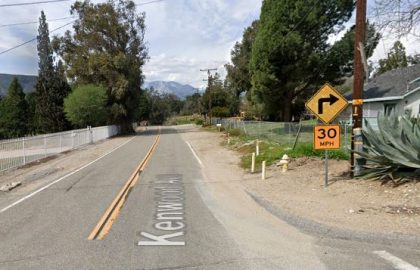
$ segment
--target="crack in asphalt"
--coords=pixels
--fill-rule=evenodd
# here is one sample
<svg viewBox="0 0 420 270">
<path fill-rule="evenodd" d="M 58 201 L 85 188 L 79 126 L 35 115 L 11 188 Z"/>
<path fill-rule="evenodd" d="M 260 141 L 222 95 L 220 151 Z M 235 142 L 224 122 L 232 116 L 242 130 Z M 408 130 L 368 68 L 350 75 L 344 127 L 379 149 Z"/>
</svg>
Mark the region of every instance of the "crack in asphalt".
<svg viewBox="0 0 420 270">
<path fill-rule="evenodd" d="M 243 258 L 226 260 L 200 264 L 192 265 L 187 265 L 170 267 L 156 268 L 136 268 L 139 270 L 175 270 L 192 269 L 196 269 L 200 267 L 209 266 L 214 266 L 230 264 L 238 262 L 250 261 L 263 260 L 265 261 L 270 260 L 274 260 L 284 258 L 282 257 L 255 257 L 253 258 Z"/>
<path fill-rule="evenodd" d="M 17 259 L 9 260 L 0 261 L 0 264 L 3 264 L 12 263 L 25 261 L 32 260 L 40 258 L 43 258 L 57 255 L 59 253 L 57 252 L 53 253 L 51 253 L 40 255 L 25 257 Z"/>
</svg>

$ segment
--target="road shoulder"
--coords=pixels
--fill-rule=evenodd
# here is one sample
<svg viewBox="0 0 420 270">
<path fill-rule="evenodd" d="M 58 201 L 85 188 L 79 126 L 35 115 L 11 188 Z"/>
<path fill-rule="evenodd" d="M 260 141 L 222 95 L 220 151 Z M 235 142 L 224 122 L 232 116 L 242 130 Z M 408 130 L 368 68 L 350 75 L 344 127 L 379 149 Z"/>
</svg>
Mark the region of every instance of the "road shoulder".
<svg viewBox="0 0 420 270">
<path fill-rule="evenodd" d="M 240 159 L 238 153 L 221 146 L 226 138 L 222 134 L 196 130 L 198 132 L 190 133 L 186 139 L 192 141 L 192 146 L 204 160 L 205 166 L 214 166 L 205 170 L 210 171 L 219 171 L 228 168 L 225 173 L 242 185 L 248 194 L 261 206 L 277 217 L 305 232 L 313 234 L 320 234 L 327 237 L 360 241 L 381 244 L 396 244 L 395 240 L 399 243 L 417 247 L 420 240 L 420 214 L 414 211 L 420 206 L 419 183 L 415 184 L 409 183 L 394 189 L 389 185 L 381 186 L 378 182 L 354 180 L 341 180 L 337 176 L 334 184 L 328 189 L 323 188 L 322 165 L 322 160 L 309 161 L 310 165 L 307 169 L 304 164 L 292 166 L 292 170 L 284 174 L 275 166 L 268 168 L 268 179 L 263 181 L 260 174 L 251 174 L 245 171 L 238 166 Z M 343 167 L 343 163 L 333 161 L 333 167 Z M 410 209 L 415 209 L 411 213 Z"/>
</svg>

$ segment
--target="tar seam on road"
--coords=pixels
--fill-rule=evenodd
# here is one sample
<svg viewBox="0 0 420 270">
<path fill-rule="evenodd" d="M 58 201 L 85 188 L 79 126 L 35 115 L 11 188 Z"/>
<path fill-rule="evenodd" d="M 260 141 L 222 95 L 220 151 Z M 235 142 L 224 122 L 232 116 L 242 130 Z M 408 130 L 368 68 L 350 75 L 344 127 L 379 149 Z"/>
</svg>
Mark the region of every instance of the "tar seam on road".
<svg viewBox="0 0 420 270">
<path fill-rule="evenodd" d="M 134 139 L 136 137 L 133 137 L 117 147 L 113 149 L 109 152 L 103 155 L 91 162 L 85 165 L 60 178 L 33 192 L 26 196 L 11 204 L 0 210 L 0 214 L 15 206 L 30 198 L 44 190 L 61 181 L 67 178 L 84 169 L 112 153 L 125 145 Z"/>
<path fill-rule="evenodd" d="M 113 201 L 90 234 L 87 239 L 90 240 L 102 240 L 109 231 L 116 220 L 120 212 L 132 189 L 138 181 L 141 173 L 142 172 L 155 151 L 160 140 L 160 128 L 159 133 L 156 138 L 149 150 L 144 158 L 132 174 L 126 183 L 117 195 Z"/>
<path fill-rule="evenodd" d="M 391 254 L 386 251 L 382 250 L 383 251 L 374 251 L 373 253 L 386 260 L 390 262 L 391 262 L 395 269 L 402 270 L 420 270 L 418 267 L 414 266 L 395 256 Z"/>
<path fill-rule="evenodd" d="M 203 163 L 202 162 L 194 150 L 189 142 L 186 142 L 193 154 L 201 166 L 204 167 Z"/>
</svg>

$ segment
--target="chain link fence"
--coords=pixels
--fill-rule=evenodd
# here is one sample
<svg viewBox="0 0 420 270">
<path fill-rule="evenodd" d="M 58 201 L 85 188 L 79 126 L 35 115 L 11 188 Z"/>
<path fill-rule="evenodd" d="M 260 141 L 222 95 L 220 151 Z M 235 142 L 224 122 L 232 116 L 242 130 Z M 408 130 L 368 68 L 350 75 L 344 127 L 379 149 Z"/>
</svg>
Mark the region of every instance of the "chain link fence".
<svg viewBox="0 0 420 270">
<path fill-rule="evenodd" d="M 313 127 L 318 124 L 314 121 L 292 122 L 276 122 L 254 121 L 242 121 L 234 119 L 221 119 L 217 121 L 228 131 L 234 129 L 238 129 L 245 134 L 259 140 L 266 140 L 276 142 L 287 147 L 291 148 L 296 144 L 309 143 L 313 144 Z M 352 125 L 347 121 L 340 121 L 341 131 L 341 149 L 350 151 Z"/>
<path fill-rule="evenodd" d="M 82 129 L 50 134 L 6 140 L 0 141 L 0 172 L 12 168 L 24 165 L 60 153 L 81 147 L 85 145 L 109 138 L 118 134 L 120 130 L 118 126 L 103 126 L 99 127 Z"/>
</svg>

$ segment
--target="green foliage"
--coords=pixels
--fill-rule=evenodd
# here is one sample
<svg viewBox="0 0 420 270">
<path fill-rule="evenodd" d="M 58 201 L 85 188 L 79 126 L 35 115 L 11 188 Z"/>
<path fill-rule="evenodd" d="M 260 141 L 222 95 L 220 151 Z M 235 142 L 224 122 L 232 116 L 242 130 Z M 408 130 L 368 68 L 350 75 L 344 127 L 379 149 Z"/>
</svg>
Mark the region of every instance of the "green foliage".
<svg viewBox="0 0 420 270">
<path fill-rule="evenodd" d="M 300 144 L 293 150 L 290 149 L 283 145 L 277 144 L 270 142 L 261 142 L 259 146 L 260 148 L 260 155 L 256 159 L 257 170 L 264 159 L 268 166 L 280 160 L 283 155 L 286 154 L 291 158 L 308 157 L 315 157 L 324 158 L 325 152 L 321 150 L 313 150 L 312 144 Z M 255 152 L 255 145 L 253 144 L 239 149 L 244 155 L 241 160 L 241 167 L 246 168 L 250 168 L 251 164 L 251 156 L 252 152 Z M 336 150 L 332 151 L 329 151 L 329 159 L 349 160 L 349 154 L 342 150 Z"/>
<path fill-rule="evenodd" d="M 62 131 L 71 128 L 65 118 L 63 105 L 64 99 L 71 90 L 63 73 L 61 61 L 60 60 L 56 68 L 53 63 L 53 53 L 50 41 L 48 27 L 44 13 L 42 11 L 39 21 L 38 36 L 37 38 L 38 42 L 37 46 L 38 50 L 39 62 L 38 79 L 35 87 L 36 99 L 36 110 L 38 130 L 43 133 L 49 133 Z"/>
<path fill-rule="evenodd" d="M 325 151 L 321 150 L 314 150 L 313 147 L 312 143 L 305 143 L 301 144 L 298 144 L 295 149 L 287 151 L 286 152 L 289 156 L 293 158 L 302 157 L 317 157 L 324 158 L 325 156 Z M 332 150 L 328 152 L 328 157 L 331 159 L 348 160 L 349 158 L 349 154 L 344 151 L 340 149 L 341 150 Z"/>
<path fill-rule="evenodd" d="M 331 47 L 327 42 L 329 35 L 335 33 L 344 23 L 350 19 L 354 6 L 354 0 L 329 0 L 325 1 L 311 0 L 267 0 L 263 2 L 257 33 L 253 44 L 250 65 L 250 69 L 252 77 L 252 93 L 251 97 L 253 101 L 264 104 L 263 111 L 272 120 L 291 121 L 294 102 L 298 99 L 303 100 L 327 80 L 335 85 L 344 73 L 339 66 L 348 64 L 348 62 L 331 65 L 329 55 Z"/>
<path fill-rule="evenodd" d="M 234 129 L 230 129 L 229 132 L 230 136 L 235 137 L 237 137 L 243 134 L 241 130 L 242 129 L 236 128 Z"/>
<path fill-rule="evenodd" d="M 230 116 L 230 113 L 229 108 L 225 107 L 221 107 L 217 106 L 212 108 L 212 113 L 213 117 L 217 117 L 222 118 Z"/>
<path fill-rule="evenodd" d="M 165 121 L 165 125 L 180 125 L 191 124 L 195 124 L 198 122 L 202 124 L 203 120 L 200 116 L 196 115 L 191 115 L 187 116 L 173 116 L 169 118 L 169 119 Z"/>
<path fill-rule="evenodd" d="M 259 20 L 253 22 L 251 26 L 245 29 L 242 40 L 241 42 L 237 42 L 231 52 L 231 64 L 225 65 L 227 73 L 225 81 L 225 85 L 227 89 L 233 96 L 233 109 L 234 113 L 238 113 L 240 104 L 240 97 L 242 93 L 250 91 L 252 86 L 251 83 L 251 78 L 250 74 L 249 65 L 251 57 L 252 47 L 257 31 Z"/>
<path fill-rule="evenodd" d="M 123 1 L 111 0 L 104 3 L 95 4 L 86 0 L 82 2 L 76 0 L 71 9 L 71 13 L 78 17 L 73 27 L 73 34 L 68 30 L 64 36 L 53 41 L 56 52 L 63 58 L 66 69 L 66 74 L 78 84 L 86 84 L 105 85 L 107 92 L 107 105 L 110 112 L 108 122 L 120 125 L 124 133 L 134 132 L 131 124 L 139 115 L 139 102 L 141 98 L 141 85 L 144 79 L 142 68 L 147 59 L 147 49 L 144 41 L 145 27 L 145 13 L 136 13 L 136 5 L 131 1 Z"/>
<path fill-rule="evenodd" d="M 203 125 L 204 122 L 203 119 L 196 119 L 195 122 L 196 125 Z"/>
<path fill-rule="evenodd" d="M 353 75 L 354 48 L 355 40 L 355 26 L 352 26 L 344 35 L 343 37 L 332 46 L 328 54 L 328 61 L 331 69 L 340 69 L 345 76 L 349 77 Z M 381 34 L 376 31 L 375 25 L 368 22 L 366 26 L 366 34 L 365 49 L 366 57 L 369 58 L 373 55 L 374 51 L 378 44 L 381 37 Z"/>
<path fill-rule="evenodd" d="M 202 104 L 204 112 L 208 114 L 211 113 L 216 113 L 215 117 L 225 117 L 229 116 L 233 113 L 230 106 L 232 103 L 232 94 L 227 91 L 224 87 L 222 83 L 219 79 L 219 75 L 217 73 L 213 76 L 210 76 L 210 80 L 207 88 L 202 98 Z"/>
<path fill-rule="evenodd" d="M 363 172 L 363 177 L 368 178 L 376 178 L 384 180 L 414 176 L 420 177 L 419 168 L 420 170 L 420 119 L 414 119 L 407 115 L 400 117 L 394 114 L 389 116 L 383 115 L 378 116 L 378 130 L 374 130 L 366 120 L 363 132 L 365 139 L 364 152 L 358 152 L 358 154 L 365 158 L 368 162 Z"/>
<path fill-rule="evenodd" d="M 180 101 L 178 97 L 172 94 L 162 94 L 152 89 L 144 91 L 144 104 L 147 105 L 147 109 L 142 110 L 142 116 L 137 120 L 149 120 L 150 124 L 161 125 L 164 123 L 172 116 L 179 114 L 181 109 L 183 105 L 182 101 Z"/>
<path fill-rule="evenodd" d="M 0 102 L 0 139 L 3 139 L 19 137 L 25 136 L 27 132 L 28 112 L 28 105 L 25 98 L 25 95 L 21 86 L 16 78 L 14 78 L 11 83 L 8 90 L 7 94 Z"/>
<path fill-rule="evenodd" d="M 81 85 L 76 87 L 72 92 L 64 101 L 64 109 L 67 119 L 75 126 L 81 128 L 88 126 L 98 126 L 105 125 L 108 115 L 107 116 L 106 102 L 107 100 L 106 89 L 103 87 L 90 84 L 91 85 Z"/>
<path fill-rule="evenodd" d="M 30 134 L 36 134 L 38 130 L 39 122 L 38 116 L 36 112 L 36 94 L 37 93 L 33 92 L 32 93 L 28 93 L 26 96 L 26 100 L 28 104 L 28 110 L 27 129 L 27 133 Z"/>
<path fill-rule="evenodd" d="M 196 93 L 190 96 L 187 96 L 182 109 L 181 112 L 182 115 L 188 115 L 197 114 L 201 114 L 202 110 L 203 110 L 201 102 L 201 95 L 198 93 Z"/>
<path fill-rule="evenodd" d="M 400 41 L 396 41 L 388 54 L 387 58 L 385 59 L 380 59 L 379 62 L 379 67 L 376 74 L 374 75 L 379 75 L 386 72 L 387 71 L 399 68 L 407 67 L 408 65 L 408 60 L 406 54 L 405 48 L 401 42 Z"/>
</svg>

